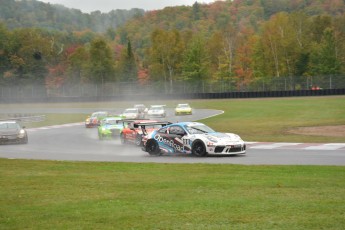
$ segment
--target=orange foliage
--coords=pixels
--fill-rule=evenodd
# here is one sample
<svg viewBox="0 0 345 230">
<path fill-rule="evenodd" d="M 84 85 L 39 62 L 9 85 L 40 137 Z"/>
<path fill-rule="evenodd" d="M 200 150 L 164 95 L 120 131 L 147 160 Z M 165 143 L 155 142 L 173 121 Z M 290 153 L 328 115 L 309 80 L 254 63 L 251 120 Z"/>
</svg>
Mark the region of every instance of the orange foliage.
<svg viewBox="0 0 345 230">
<path fill-rule="evenodd" d="M 64 72 L 65 68 L 62 64 L 58 64 L 58 65 L 49 68 L 49 73 L 47 77 L 45 79 L 45 83 L 47 88 L 59 88 L 64 84 L 65 80 Z"/>
<path fill-rule="evenodd" d="M 138 81 L 140 85 L 144 85 L 148 83 L 149 79 L 149 73 L 148 69 L 139 69 L 138 74 Z"/>
</svg>

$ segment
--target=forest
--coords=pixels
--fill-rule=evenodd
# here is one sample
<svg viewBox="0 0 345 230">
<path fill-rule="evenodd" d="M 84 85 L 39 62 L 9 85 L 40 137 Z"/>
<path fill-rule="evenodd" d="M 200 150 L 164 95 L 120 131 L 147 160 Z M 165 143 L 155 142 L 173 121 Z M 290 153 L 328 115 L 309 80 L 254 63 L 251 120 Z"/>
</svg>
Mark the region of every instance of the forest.
<svg viewBox="0 0 345 230">
<path fill-rule="evenodd" d="M 0 86 L 29 85 L 43 85 L 48 89 L 57 89 L 66 85 L 87 84 L 104 85 L 108 83 L 116 84 L 145 85 L 156 84 L 167 93 L 171 93 L 177 85 L 192 86 L 197 88 L 204 84 L 222 84 L 230 87 L 222 90 L 251 90 L 265 82 L 285 82 L 285 89 L 292 90 L 309 88 L 309 79 L 331 79 L 332 84 L 326 83 L 321 87 L 345 87 L 345 5 L 343 0 L 236 0 L 216 1 L 210 5 L 196 2 L 191 6 L 167 7 L 161 10 L 149 11 L 134 9 L 128 11 L 113 10 L 108 13 L 94 12 L 87 15 L 75 9 L 69 9 L 59 5 L 52 5 L 33 0 L 2 0 L 0 14 Z"/>
</svg>

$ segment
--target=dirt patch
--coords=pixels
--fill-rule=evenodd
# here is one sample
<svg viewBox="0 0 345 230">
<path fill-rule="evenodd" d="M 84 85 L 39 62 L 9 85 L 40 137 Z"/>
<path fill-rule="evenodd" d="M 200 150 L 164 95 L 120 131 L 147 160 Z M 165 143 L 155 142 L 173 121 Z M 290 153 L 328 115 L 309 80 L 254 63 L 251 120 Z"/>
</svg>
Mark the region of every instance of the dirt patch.
<svg viewBox="0 0 345 230">
<path fill-rule="evenodd" d="M 301 127 L 287 131 L 290 133 L 304 135 L 324 136 L 339 137 L 345 137 L 345 125 L 341 125 L 337 126 L 329 126 L 309 127 Z"/>
</svg>

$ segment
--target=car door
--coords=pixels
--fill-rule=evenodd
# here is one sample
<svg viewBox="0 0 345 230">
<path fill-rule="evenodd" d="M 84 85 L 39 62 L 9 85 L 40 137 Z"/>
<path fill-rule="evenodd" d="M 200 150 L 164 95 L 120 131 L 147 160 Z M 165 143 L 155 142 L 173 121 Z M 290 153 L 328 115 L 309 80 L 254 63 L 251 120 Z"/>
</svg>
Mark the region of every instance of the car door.
<svg viewBox="0 0 345 230">
<path fill-rule="evenodd" d="M 180 126 L 176 125 L 174 125 L 169 127 L 168 132 L 169 139 L 171 140 L 171 147 L 173 147 L 176 153 L 177 152 L 183 153 L 185 152 L 184 137 L 186 134 L 185 130 Z"/>
</svg>

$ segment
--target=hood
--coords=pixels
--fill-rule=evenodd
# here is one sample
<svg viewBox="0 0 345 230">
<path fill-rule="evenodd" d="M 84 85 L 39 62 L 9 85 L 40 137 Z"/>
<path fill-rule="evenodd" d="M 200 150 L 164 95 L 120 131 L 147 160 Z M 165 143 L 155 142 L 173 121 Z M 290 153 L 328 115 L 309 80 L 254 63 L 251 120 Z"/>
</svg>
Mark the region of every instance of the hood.
<svg viewBox="0 0 345 230">
<path fill-rule="evenodd" d="M 222 140 L 227 141 L 240 141 L 241 139 L 238 135 L 231 133 L 223 133 L 215 132 L 213 133 L 208 133 L 204 134 L 206 137 L 209 136 L 216 138 L 219 140 L 224 141 Z"/>
<path fill-rule="evenodd" d="M 16 129 L 7 129 L 5 130 L 0 130 L 0 135 L 9 135 L 18 134 L 20 130 Z"/>
</svg>

